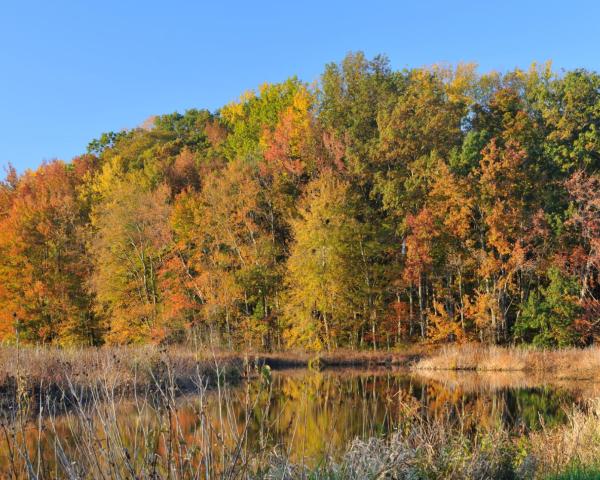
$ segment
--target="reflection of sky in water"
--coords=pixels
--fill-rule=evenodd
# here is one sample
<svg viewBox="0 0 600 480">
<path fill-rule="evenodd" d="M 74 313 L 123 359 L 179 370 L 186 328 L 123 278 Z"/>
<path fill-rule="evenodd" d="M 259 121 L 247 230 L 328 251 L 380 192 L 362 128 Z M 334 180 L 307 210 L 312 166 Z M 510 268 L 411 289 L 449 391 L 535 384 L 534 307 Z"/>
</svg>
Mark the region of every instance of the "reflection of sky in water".
<svg viewBox="0 0 600 480">
<path fill-rule="evenodd" d="M 566 413 L 577 397 L 567 389 L 522 385 L 514 389 L 506 381 L 498 388 L 490 388 L 482 379 L 454 374 L 451 381 L 392 372 L 363 372 L 350 370 L 317 372 L 296 370 L 273 373 L 271 382 L 268 386 L 258 379 L 249 383 L 226 388 L 220 399 L 217 391 L 212 391 L 201 401 L 197 395 L 187 395 L 177 400 L 177 426 L 187 443 L 206 441 L 206 431 L 200 431 L 200 412 L 204 410 L 210 429 L 223 433 L 225 443 L 234 443 L 233 438 L 247 426 L 247 437 L 244 443 L 244 452 L 259 452 L 266 454 L 275 450 L 287 452 L 295 462 L 313 464 L 325 455 L 338 456 L 354 438 L 386 434 L 395 429 L 404 428 L 412 422 L 441 420 L 460 423 L 465 432 L 502 425 L 518 434 L 540 427 L 540 421 L 549 426 L 566 421 Z M 149 406 L 126 399 L 117 405 L 116 415 L 123 443 L 134 447 L 142 438 L 165 442 L 165 437 L 159 433 L 168 430 L 165 415 Z M 73 437 L 79 428 L 71 413 L 57 417 L 55 427 L 61 439 L 61 446 L 68 454 L 79 447 Z M 42 450 L 49 463 L 56 457 L 51 433 L 47 432 Z M 31 425 L 27 440 L 33 443 L 38 431 Z M 0 466 L 6 466 L 7 460 L 3 446 L 0 450 Z M 95 427 L 100 429 L 98 419 Z"/>
</svg>

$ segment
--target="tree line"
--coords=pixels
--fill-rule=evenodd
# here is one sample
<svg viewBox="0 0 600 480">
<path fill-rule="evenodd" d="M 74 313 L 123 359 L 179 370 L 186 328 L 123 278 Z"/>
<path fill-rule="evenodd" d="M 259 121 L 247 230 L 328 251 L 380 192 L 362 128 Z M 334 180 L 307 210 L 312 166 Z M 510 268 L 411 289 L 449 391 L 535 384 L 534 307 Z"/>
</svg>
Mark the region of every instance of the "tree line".
<svg viewBox="0 0 600 480">
<path fill-rule="evenodd" d="M 137 129 L 106 133 L 90 143 L 87 152 L 67 163 L 56 160 L 19 174 L 11 167 L 0 185 L 0 340 L 43 344 L 162 343 L 209 337 L 231 347 L 333 349 L 341 346 L 380 348 L 420 341 L 441 342 L 531 343 L 548 346 L 583 345 L 593 342 L 600 332 L 600 75 L 583 69 L 556 73 L 549 64 L 506 72 L 479 73 L 474 65 L 440 66 L 394 71 L 384 56 L 369 58 L 354 52 L 340 62 L 327 65 L 316 86 L 293 77 L 279 84 L 265 84 L 215 112 L 197 109 L 155 117 Z"/>
</svg>

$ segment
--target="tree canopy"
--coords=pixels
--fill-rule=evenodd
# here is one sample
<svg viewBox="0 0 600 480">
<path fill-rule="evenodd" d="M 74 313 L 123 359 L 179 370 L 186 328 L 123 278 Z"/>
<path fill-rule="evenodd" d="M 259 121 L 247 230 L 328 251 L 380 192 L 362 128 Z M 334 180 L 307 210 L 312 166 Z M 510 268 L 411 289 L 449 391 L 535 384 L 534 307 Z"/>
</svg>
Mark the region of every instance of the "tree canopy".
<svg viewBox="0 0 600 480">
<path fill-rule="evenodd" d="M 580 69 L 555 74 L 549 64 L 505 72 L 479 73 L 475 65 L 435 66 L 394 71 L 384 55 L 369 59 L 359 52 L 326 66 L 319 82 L 309 85 L 294 77 L 278 84 L 265 84 L 216 111 L 196 109 L 149 118 L 142 127 L 104 134 L 89 143 L 88 152 L 67 163 L 55 160 L 19 175 L 10 167 L 0 186 L 0 340 L 63 345 L 98 345 L 103 343 L 180 342 L 192 336 L 232 347 L 328 349 L 346 346 L 372 348 L 418 342 L 530 343 L 546 346 L 584 345 L 596 341 L 600 333 L 600 74 Z"/>
</svg>

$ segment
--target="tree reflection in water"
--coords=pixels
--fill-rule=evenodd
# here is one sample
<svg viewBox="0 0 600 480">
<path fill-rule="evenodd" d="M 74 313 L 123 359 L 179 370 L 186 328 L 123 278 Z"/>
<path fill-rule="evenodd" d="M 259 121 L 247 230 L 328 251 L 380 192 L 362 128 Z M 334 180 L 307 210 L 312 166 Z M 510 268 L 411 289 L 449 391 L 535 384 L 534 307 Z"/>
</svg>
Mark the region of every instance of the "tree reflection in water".
<svg viewBox="0 0 600 480">
<path fill-rule="evenodd" d="M 269 383 L 262 378 L 239 385 L 206 392 L 203 396 L 188 394 L 175 399 L 172 407 L 129 399 L 118 400 L 109 408 L 89 411 L 89 425 L 93 425 L 100 443 L 112 435 L 102 430 L 103 423 L 92 417 L 103 414 L 113 416 L 117 439 L 130 452 L 154 451 L 160 456 L 185 456 L 190 469 L 201 465 L 209 450 L 215 465 L 227 457 L 225 450 L 243 459 L 265 458 L 276 451 L 286 454 L 293 462 L 313 465 L 326 457 L 337 458 L 356 437 L 384 436 L 397 429 L 406 429 L 414 422 L 445 421 L 467 433 L 500 426 L 520 435 L 544 425 L 560 424 L 566 421 L 565 409 L 581 399 L 576 392 L 560 387 L 503 384 L 498 388 L 482 380 L 454 375 L 452 379 L 425 378 L 408 372 L 349 370 L 331 370 L 317 372 L 299 369 L 272 373 Z M 34 420 L 24 432 L 33 465 L 41 458 L 49 471 L 59 459 L 56 438 L 65 458 L 78 458 L 84 427 L 74 411 L 42 419 L 43 429 Z M 4 444 L 0 450 L 0 467 L 6 472 L 11 459 L 9 451 Z M 139 448 L 142 442 L 153 448 Z M 207 443 L 212 443 L 212 450 L 206 448 Z"/>
</svg>

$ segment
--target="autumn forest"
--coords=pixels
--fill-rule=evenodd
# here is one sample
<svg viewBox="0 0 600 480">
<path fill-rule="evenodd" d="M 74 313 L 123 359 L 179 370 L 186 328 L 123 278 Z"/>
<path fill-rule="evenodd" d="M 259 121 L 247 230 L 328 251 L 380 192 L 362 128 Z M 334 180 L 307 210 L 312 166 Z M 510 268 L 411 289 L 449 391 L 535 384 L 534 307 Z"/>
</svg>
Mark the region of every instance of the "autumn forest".
<svg viewBox="0 0 600 480">
<path fill-rule="evenodd" d="M 368 349 L 399 347 L 417 342 L 446 343 L 530 344 L 553 347 L 592 344 L 600 334 L 600 74 L 584 70 L 554 72 L 549 63 L 502 73 L 483 73 L 470 63 L 394 71 L 386 57 L 351 53 L 339 63 L 328 64 L 317 82 L 311 85 L 293 77 L 281 83 L 263 85 L 214 112 L 198 109 L 152 117 L 138 128 L 101 134 L 81 155 L 68 162 L 54 160 L 20 174 L 9 166 L 0 187 L 0 341 L 47 345 L 160 344 L 210 340 L 231 348 L 328 350 L 344 347 Z"/>
</svg>

